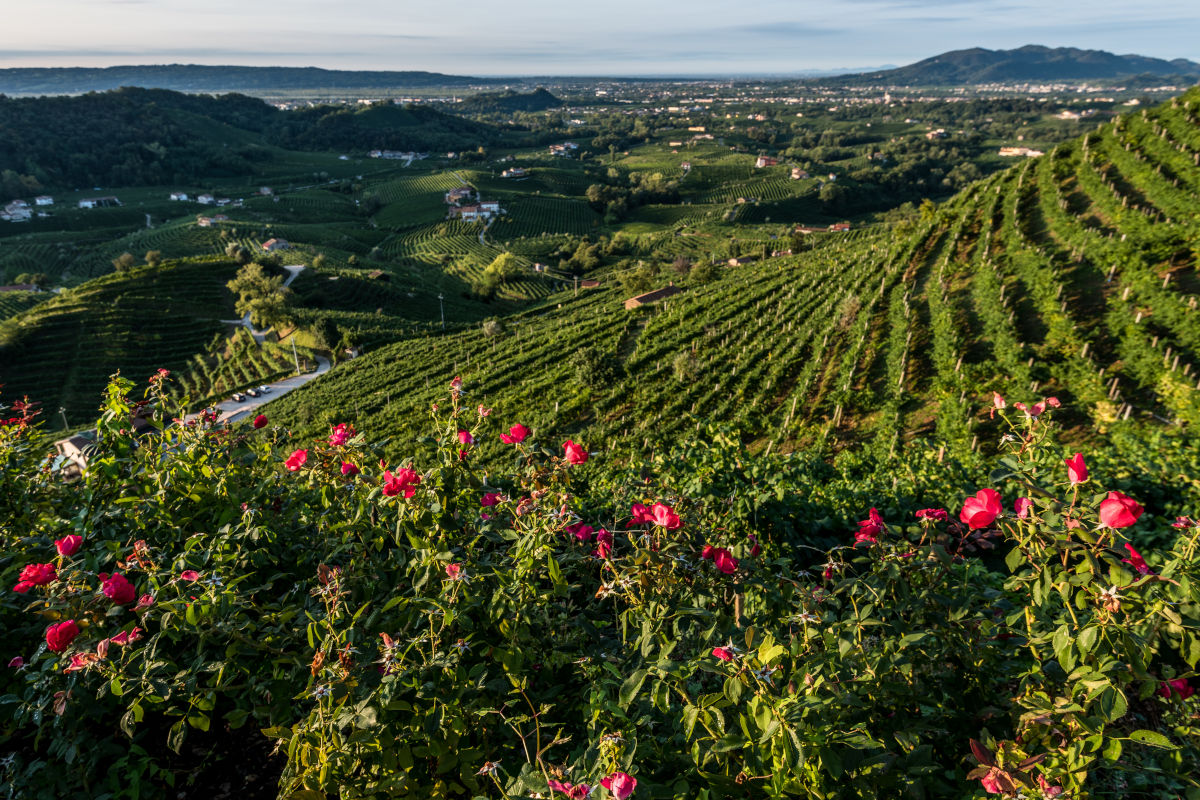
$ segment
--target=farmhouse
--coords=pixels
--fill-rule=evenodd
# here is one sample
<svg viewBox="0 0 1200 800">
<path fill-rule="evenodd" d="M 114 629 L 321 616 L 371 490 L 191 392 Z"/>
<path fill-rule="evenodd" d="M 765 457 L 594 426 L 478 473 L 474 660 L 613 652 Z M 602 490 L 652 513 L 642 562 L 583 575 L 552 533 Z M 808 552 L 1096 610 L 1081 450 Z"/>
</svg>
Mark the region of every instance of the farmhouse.
<svg viewBox="0 0 1200 800">
<path fill-rule="evenodd" d="M 562 144 L 554 144 L 549 146 L 550 154 L 559 157 L 570 157 L 579 147 L 576 143 L 570 142 L 566 142 Z"/>
<path fill-rule="evenodd" d="M 703 133 L 707 130 L 705 126 L 690 126 L 688 129 L 689 132 L 694 132 Z"/>
<path fill-rule="evenodd" d="M 1025 147 L 1000 147 L 998 155 L 1002 157 L 1034 157 L 1043 155 L 1043 151 L 1038 150 Z"/>
<path fill-rule="evenodd" d="M 168 198 L 172 201 L 189 201 L 189 195 L 184 192 L 172 192 Z"/>
<path fill-rule="evenodd" d="M 14 200 L 6 205 L 0 213 L 0 219 L 15 222 L 27 221 L 31 218 L 32 213 L 26 202 L 22 200 Z"/>
<path fill-rule="evenodd" d="M 683 146 L 684 142 L 680 140 L 673 140 L 668 143 L 670 147 L 678 147 Z"/>
<path fill-rule="evenodd" d="M 684 290 L 671 284 L 667 287 L 653 291 L 627 299 L 624 303 L 624 309 L 631 310 L 649 304 L 655 303 L 683 292 Z"/>
<path fill-rule="evenodd" d="M 791 171 L 791 179 L 796 180 L 806 179 L 810 178 L 810 174 L 805 170 L 799 167 L 793 167 Z"/>
<path fill-rule="evenodd" d="M 757 259 L 752 256 L 739 256 L 741 257 L 730 258 L 727 263 L 729 267 L 734 267 L 747 265 L 755 262 Z"/>
<path fill-rule="evenodd" d="M 13 285 L 0 286 L 0 293 L 5 293 L 22 291 L 29 292 L 35 292 L 40 291 L 35 284 L 11 284 Z"/>
<path fill-rule="evenodd" d="M 584 279 L 579 282 L 580 288 L 589 289 L 600 288 L 601 284 L 600 281 L 593 279 Z"/>
<path fill-rule="evenodd" d="M 451 190 L 446 193 L 443 200 L 448 204 L 456 204 L 462 200 L 470 198 L 473 193 L 472 187 L 467 186 L 463 186 Z"/>
<path fill-rule="evenodd" d="M 276 238 L 272 238 L 262 243 L 262 249 L 267 252 L 272 252 L 289 249 L 291 245 L 284 239 Z"/>
<path fill-rule="evenodd" d="M 218 214 L 210 216 L 197 216 L 197 225 L 200 227 L 210 227 L 215 223 L 228 221 L 228 216 L 223 214 Z"/>
<path fill-rule="evenodd" d="M 258 194 L 262 196 L 269 196 L 273 194 L 272 188 L 268 186 L 263 186 L 259 188 Z"/>
<path fill-rule="evenodd" d="M 121 204 L 117 197 L 113 196 L 106 196 L 102 197 L 81 199 L 78 203 L 78 207 L 88 209 L 103 207 L 111 207 L 120 206 Z"/>
<path fill-rule="evenodd" d="M 212 204 L 216 201 L 212 194 L 201 194 L 196 197 L 196 202 L 203 204 Z"/>
<path fill-rule="evenodd" d="M 479 205 L 481 210 L 486 213 L 493 214 L 499 214 L 501 210 L 500 205 L 498 201 L 481 201 Z"/>
<path fill-rule="evenodd" d="M 948 135 L 944 129 L 939 128 L 935 130 L 930 131 L 925 134 L 925 138 L 928 140 L 932 140 L 946 138 Z"/>
<path fill-rule="evenodd" d="M 35 198 L 35 204 L 38 206 L 50 206 L 54 204 L 53 196 L 39 196 Z"/>
<path fill-rule="evenodd" d="M 847 232 L 851 230 L 851 224 L 848 222 L 840 222 L 838 223 L 834 223 L 828 226 L 828 230 L 831 232 Z"/>
<path fill-rule="evenodd" d="M 766 156 L 759 156 L 754 164 L 758 168 L 777 166 L 778 162 L 777 158 Z"/>
<path fill-rule="evenodd" d="M 520 178 L 525 177 L 529 174 L 526 169 L 519 167 L 516 167 L 507 169 L 502 172 L 502 178 Z"/>
</svg>

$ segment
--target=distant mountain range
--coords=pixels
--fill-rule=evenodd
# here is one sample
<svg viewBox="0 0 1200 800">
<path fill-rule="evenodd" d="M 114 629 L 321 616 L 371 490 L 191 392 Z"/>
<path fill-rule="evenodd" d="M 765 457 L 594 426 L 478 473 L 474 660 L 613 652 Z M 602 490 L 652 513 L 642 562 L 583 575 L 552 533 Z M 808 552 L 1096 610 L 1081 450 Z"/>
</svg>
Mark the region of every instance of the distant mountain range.
<svg viewBox="0 0 1200 800">
<path fill-rule="evenodd" d="M 73 67 L 0 69 L 0 94 L 71 94 L 92 91 L 105 91 L 128 86 L 208 93 L 243 92 L 254 94 L 273 91 L 420 88 L 438 87 L 453 88 L 482 87 L 508 84 L 511 80 L 450 75 L 420 71 L 366 71 L 330 70 L 314 67 L 268 67 L 191 65 L 174 64 L 170 65 L 117 66 L 102 68 Z"/>
<path fill-rule="evenodd" d="M 952 51 L 895 69 L 859 73 L 818 79 L 812 82 L 824 85 L 853 85 L 876 84 L 907 86 L 935 86 L 1064 81 L 1112 81 L 1144 76 L 1200 78 L 1200 63 L 1182 59 L 1166 60 L 1136 55 L 1118 55 L 1105 51 L 1028 45 L 1014 50 L 990 50 L 979 48 Z"/>
<path fill-rule="evenodd" d="M 240 92 L 255 95 L 292 91 L 351 90 L 357 91 L 442 88 L 459 90 L 472 89 L 497 91 L 494 87 L 533 83 L 533 79 L 460 76 L 424 71 L 372 71 L 330 70 L 314 67 L 267 67 L 190 65 L 185 64 L 99 67 L 0 68 L 0 95 L 69 94 L 110 90 L 126 86 L 196 93 Z M 1062 81 L 1130 81 L 1132 85 L 1144 84 L 1149 78 L 1200 79 L 1200 64 L 1186 59 L 1167 60 L 1136 55 L 1118 55 L 1104 51 L 1029 45 L 1013 50 L 990 50 L 979 48 L 951 51 L 903 67 L 805 79 L 807 83 L 825 86 L 857 86 L 878 84 L 902 86 L 939 86 Z M 479 104 L 492 111 L 538 110 L 554 106 L 558 99 L 546 93 L 518 97 L 512 92 L 482 96 Z"/>
</svg>

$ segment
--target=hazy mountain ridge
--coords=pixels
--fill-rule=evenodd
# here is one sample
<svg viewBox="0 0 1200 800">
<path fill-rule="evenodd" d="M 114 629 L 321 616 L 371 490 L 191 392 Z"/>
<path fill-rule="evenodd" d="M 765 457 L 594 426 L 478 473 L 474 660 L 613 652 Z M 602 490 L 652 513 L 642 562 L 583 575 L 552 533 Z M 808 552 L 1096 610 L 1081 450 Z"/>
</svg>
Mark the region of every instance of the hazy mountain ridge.
<svg viewBox="0 0 1200 800">
<path fill-rule="evenodd" d="M 880 83 L 896 85 L 959 85 L 989 83 L 1112 80 L 1147 75 L 1200 78 L 1200 64 L 1183 58 L 1167 60 L 1133 54 L 1119 55 L 1105 51 L 1063 47 L 1054 49 L 1035 44 L 1011 50 L 993 50 L 974 48 L 946 52 L 896 69 L 853 74 L 819 80 L 817 83 L 847 85 Z"/>
<path fill-rule="evenodd" d="M 461 76 L 422 71 L 375 71 L 331 70 L 314 67 L 211 66 L 207 65 L 172 64 L 168 65 L 125 65 L 106 67 L 0 68 L 0 93 L 19 94 L 66 94 L 110 90 L 128 86 L 190 92 L 223 92 L 281 90 L 410 88 L 486 86 L 506 83 L 502 79 Z"/>
</svg>

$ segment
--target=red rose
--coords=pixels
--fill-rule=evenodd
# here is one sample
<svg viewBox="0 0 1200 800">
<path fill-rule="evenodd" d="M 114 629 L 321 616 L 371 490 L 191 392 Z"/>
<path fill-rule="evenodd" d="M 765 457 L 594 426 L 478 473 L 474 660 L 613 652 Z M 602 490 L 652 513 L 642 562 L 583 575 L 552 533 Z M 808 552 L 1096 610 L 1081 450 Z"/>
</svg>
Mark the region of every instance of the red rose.
<svg viewBox="0 0 1200 800">
<path fill-rule="evenodd" d="M 307 450 L 303 449 L 298 449 L 293 452 L 285 462 L 285 467 L 290 471 L 297 471 L 307 462 Z"/>
<path fill-rule="evenodd" d="M 563 444 L 566 461 L 573 465 L 580 465 L 584 463 L 588 460 L 588 452 L 581 445 L 574 443 L 571 439 Z"/>
<path fill-rule="evenodd" d="M 738 568 L 738 561 L 726 548 L 719 548 L 713 551 L 713 562 L 719 571 L 725 574 L 733 574 Z"/>
<path fill-rule="evenodd" d="M 973 530 L 989 527 L 1003 511 L 1001 498 L 998 492 L 993 489 L 987 488 L 978 491 L 975 496 L 967 498 L 960 513 L 960 520 L 965 523 Z"/>
<path fill-rule="evenodd" d="M 1076 453 L 1073 458 L 1064 460 L 1067 468 L 1068 478 L 1071 484 L 1074 485 L 1085 482 L 1088 478 L 1088 469 L 1081 453 Z"/>
<path fill-rule="evenodd" d="M 80 549 L 82 542 L 82 536 L 74 534 L 65 537 L 55 542 L 56 549 L 61 556 L 66 557 L 73 555 Z"/>
<path fill-rule="evenodd" d="M 712 649 L 712 655 L 722 661 L 728 662 L 733 660 L 733 654 L 726 648 L 717 647 Z"/>
<path fill-rule="evenodd" d="M 65 651 L 79 634 L 80 630 L 74 619 L 52 625 L 46 630 L 45 637 L 48 647 L 52 652 L 61 653 Z"/>
<path fill-rule="evenodd" d="M 254 419 L 252 424 L 254 429 L 260 429 L 268 424 L 268 418 L 262 414 L 258 414 Z"/>
<path fill-rule="evenodd" d="M 57 579 L 56 567 L 52 564 L 30 564 L 25 566 L 20 573 L 18 582 L 14 588 L 15 592 L 24 594 L 32 587 L 46 585 Z"/>
<path fill-rule="evenodd" d="M 523 442 L 530 432 L 528 428 L 520 424 L 516 424 L 511 427 L 508 434 L 500 434 L 500 438 L 504 443 L 515 444 Z"/>
<path fill-rule="evenodd" d="M 124 605 L 133 602 L 137 599 L 137 593 L 135 587 L 124 576 L 114 573 L 102 582 L 102 592 L 116 605 Z"/>
<path fill-rule="evenodd" d="M 1131 526 L 1136 523 L 1143 512 L 1143 507 L 1131 498 L 1118 491 L 1110 491 L 1106 499 L 1100 502 L 1099 514 L 1102 524 L 1112 528 L 1122 528 Z"/>
</svg>

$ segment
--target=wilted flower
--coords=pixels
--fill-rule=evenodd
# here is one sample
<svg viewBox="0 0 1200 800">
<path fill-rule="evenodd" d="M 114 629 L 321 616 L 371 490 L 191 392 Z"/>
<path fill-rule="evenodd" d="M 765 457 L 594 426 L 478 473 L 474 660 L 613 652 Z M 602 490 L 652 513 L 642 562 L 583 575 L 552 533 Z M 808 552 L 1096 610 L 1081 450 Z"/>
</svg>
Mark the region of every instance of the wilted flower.
<svg viewBox="0 0 1200 800">
<path fill-rule="evenodd" d="M 449 579 L 453 581 L 461 580 L 463 578 L 462 573 L 462 568 L 460 564 L 452 562 L 447 564 L 445 567 L 445 571 Z"/>
<path fill-rule="evenodd" d="M 147 594 L 143 594 L 139 599 L 133 610 L 136 612 L 141 611 L 153 605 L 155 601 L 154 596 Z"/>
<path fill-rule="evenodd" d="M 345 423 L 341 423 L 333 428 L 328 440 L 329 445 L 335 447 L 342 446 L 354 436 L 355 432 L 353 428 Z"/>
<path fill-rule="evenodd" d="M 916 511 L 915 514 L 916 519 L 943 522 L 948 521 L 948 512 L 943 509 L 935 508 L 927 508 Z"/>
<path fill-rule="evenodd" d="M 1119 587 L 1114 586 L 1100 591 L 1100 601 L 1103 608 L 1111 613 L 1115 613 L 1120 610 L 1120 602 Z"/>
<path fill-rule="evenodd" d="M 1130 557 L 1122 560 L 1123 563 L 1130 564 L 1140 575 L 1152 575 L 1153 573 L 1137 550 L 1129 543 L 1125 543 L 1124 546 L 1129 553 Z"/>
<path fill-rule="evenodd" d="M 500 765 L 499 762 L 494 762 L 488 761 L 477 771 L 476 775 L 485 775 L 495 773 L 498 769 Z"/>
<path fill-rule="evenodd" d="M 112 637 L 108 640 L 113 644 L 121 646 L 131 644 L 141 639 L 143 634 L 142 628 L 135 627 L 129 631 L 124 631 Z"/>
<path fill-rule="evenodd" d="M 179 579 L 189 582 L 194 582 L 200 578 L 200 574 L 195 570 L 189 570 L 191 569 L 180 572 Z"/>
<path fill-rule="evenodd" d="M 1020 497 L 1014 503 L 1014 511 L 1019 519 L 1027 519 L 1032 508 L 1032 502 L 1030 498 L 1026 497 Z"/>
<path fill-rule="evenodd" d="M 7 665 L 8 667 L 20 670 L 21 669 L 25 668 L 25 662 L 22 656 L 16 656 L 9 661 Z"/>
<path fill-rule="evenodd" d="M 574 800 L 581 800 L 586 797 L 592 792 L 592 788 L 585 784 L 574 785 L 554 779 L 549 779 L 547 784 L 552 792 L 559 792 Z"/>
</svg>

